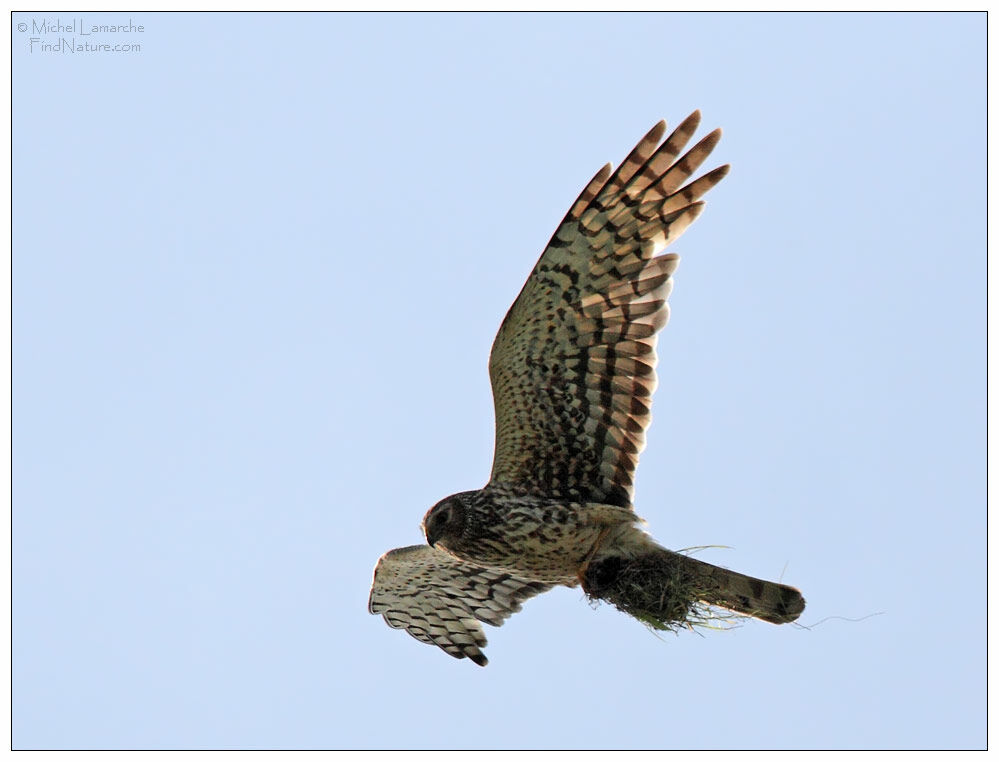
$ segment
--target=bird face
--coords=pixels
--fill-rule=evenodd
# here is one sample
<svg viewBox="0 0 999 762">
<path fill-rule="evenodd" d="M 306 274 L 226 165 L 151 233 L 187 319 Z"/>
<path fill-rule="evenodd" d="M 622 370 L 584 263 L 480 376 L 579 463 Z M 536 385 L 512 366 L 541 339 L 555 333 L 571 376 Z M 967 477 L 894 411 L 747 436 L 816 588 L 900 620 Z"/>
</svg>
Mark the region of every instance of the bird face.
<svg viewBox="0 0 999 762">
<path fill-rule="evenodd" d="M 449 541 L 460 537 L 465 527 L 466 519 L 466 510 L 464 505 L 453 496 L 441 501 L 430 509 L 424 518 L 422 527 L 429 545 L 434 546 L 441 540 L 446 547 L 450 545 Z"/>
</svg>

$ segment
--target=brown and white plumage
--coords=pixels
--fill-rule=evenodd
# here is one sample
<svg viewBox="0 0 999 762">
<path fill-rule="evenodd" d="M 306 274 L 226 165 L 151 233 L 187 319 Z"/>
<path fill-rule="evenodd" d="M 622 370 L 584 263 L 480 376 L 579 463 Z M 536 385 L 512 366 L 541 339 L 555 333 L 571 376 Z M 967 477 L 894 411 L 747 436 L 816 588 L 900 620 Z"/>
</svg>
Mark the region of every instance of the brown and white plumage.
<svg viewBox="0 0 999 762">
<path fill-rule="evenodd" d="M 496 445 L 491 481 L 535 494 L 630 506 L 633 474 L 650 419 L 651 397 L 656 385 L 656 334 L 670 316 L 667 302 L 678 257 L 673 254 L 658 256 L 700 214 L 704 203 L 697 200 L 725 176 L 729 167 L 723 166 L 680 189 L 719 141 L 720 129 L 712 132 L 678 161 L 674 161 L 699 124 L 699 112 L 693 113 L 656 149 L 667 125 L 660 121 L 639 143 L 612 176 L 606 164 L 588 184 L 554 234 L 500 328 L 491 352 L 490 367 L 496 417 Z"/>
<path fill-rule="evenodd" d="M 551 585 L 519 579 L 507 574 L 465 563 L 427 545 L 416 545 L 392 550 L 383 555 L 377 565 L 376 582 L 371 591 L 369 606 L 372 613 L 381 613 L 392 628 L 403 628 L 422 642 L 438 646 L 456 658 L 468 658 L 483 667 L 488 661 L 480 649 L 487 643 L 480 621 L 499 627 L 511 614 L 520 610 L 522 601 L 550 589 Z"/>
<path fill-rule="evenodd" d="M 475 619 L 498 625 L 527 599 L 557 584 L 582 584 L 587 591 L 632 612 L 617 596 L 622 583 L 648 587 L 648 563 L 663 564 L 693 598 L 773 622 L 793 621 L 805 605 L 797 590 L 732 572 L 667 551 L 640 529 L 632 505 L 634 472 L 645 441 L 656 378 L 656 333 L 668 322 L 668 298 L 679 257 L 662 253 L 703 210 L 702 196 L 727 174 L 727 165 L 689 180 L 720 139 L 720 129 L 709 134 L 681 156 L 701 117 L 697 111 L 681 123 L 664 142 L 665 122 L 657 123 L 613 173 L 606 164 L 586 186 L 554 234 L 502 324 L 493 345 L 489 363 L 496 417 L 495 455 L 490 482 L 481 490 L 455 494 L 432 507 L 423 521 L 428 544 L 388 552 L 376 567 L 368 609 L 423 641 L 436 644 L 454 656 L 484 664 L 485 637 Z"/>
</svg>

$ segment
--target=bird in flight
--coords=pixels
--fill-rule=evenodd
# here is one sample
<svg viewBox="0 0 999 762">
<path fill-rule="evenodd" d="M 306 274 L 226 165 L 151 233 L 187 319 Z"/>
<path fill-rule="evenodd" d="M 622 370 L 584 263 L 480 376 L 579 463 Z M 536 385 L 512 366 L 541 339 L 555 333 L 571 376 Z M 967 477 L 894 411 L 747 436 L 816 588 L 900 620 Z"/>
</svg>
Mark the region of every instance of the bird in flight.
<svg viewBox="0 0 999 762">
<path fill-rule="evenodd" d="M 435 504 L 422 519 L 426 543 L 385 552 L 375 567 L 368 611 L 451 655 L 485 666 L 483 621 L 498 627 L 528 599 L 557 585 L 580 586 L 593 599 L 605 600 L 656 629 L 688 625 L 700 603 L 779 624 L 794 621 L 804 609 L 804 599 L 796 588 L 747 576 L 663 548 L 644 531 L 632 505 L 634 472 L 644 444 L 656 378 L 656 338 L 669 316 L 668 298 L 679 256 L 663 252 L 703 210 L 702 196 L 728 174 L 727 164 L 689 180 L 720 140 L 721 130 L 711 132 L 680 156 L 701 120 L 696 110 L 664 140 L 666 122 L 657 123 L 614 171 L 608 163 L 587 184 L 558 227 L 502 323 L 488 362 L 495 409 L 495 452 L 490 480 L 482 489 L 456 493 Z"/>
</svg>

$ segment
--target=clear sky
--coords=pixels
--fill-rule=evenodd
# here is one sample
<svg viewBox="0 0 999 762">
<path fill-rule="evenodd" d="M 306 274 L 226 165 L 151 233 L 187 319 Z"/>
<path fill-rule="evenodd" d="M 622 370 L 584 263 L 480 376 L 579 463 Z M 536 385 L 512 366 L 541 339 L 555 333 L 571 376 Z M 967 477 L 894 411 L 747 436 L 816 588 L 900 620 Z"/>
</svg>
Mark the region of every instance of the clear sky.
<svg viewBox="0 0 999 762">
<path fill-rule="evenodd" d="M 135 24 L 143 30 L 80 34 L 81 15 L 13 14 L 13 741 L 14 747 L 509 748 L 982 747 L 986 744 L 985 235 L 985 15 L 165 15 L 83 14 L 82 26 Z M 699 220 L 671 249 L 681 254 L 647 446 L 637 473 L 636 507 L 657 539 L 672 549 L 716 544 L 699 558 L 800 587 L 809 603 L 798 627 L 749 622 L 732 631 L 655 636 L 634 620 L 564 587 L 531 601 L 500 629 L 488 628 L 487 669 L 419 643 L 365 611 L 373 565 L 386 549 L 420 542 L 419 519 L 440 497 L 487 481 L 494 437 L 486 354 L 502 318 L 562 215 L 601 163 L 620 160 L 660 117 L 673 125 L 696 108 L 725 134 L 709 165 L 733 164 Z M 139 51 L 58 52 L 75 44 L 140 45 Z"/>
</svg>

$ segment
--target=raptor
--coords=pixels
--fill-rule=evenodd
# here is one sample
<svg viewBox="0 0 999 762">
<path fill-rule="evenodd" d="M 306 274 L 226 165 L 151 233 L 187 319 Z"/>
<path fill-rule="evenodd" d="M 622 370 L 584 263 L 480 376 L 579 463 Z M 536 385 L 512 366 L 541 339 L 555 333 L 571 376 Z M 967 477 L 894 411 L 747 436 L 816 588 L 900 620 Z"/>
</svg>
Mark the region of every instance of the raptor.
<svg viewBox="0 0 999 762">
<path fill-rule="evenodd" d="M 484 666 L 486 639 L 480 621 L 498 626 L 528 599 L 557 585 L 576 586 L 657 628 L 687 624 L 698 603 L 779 624 L 796 620 L 806 602 L 795 588 L 746 576 L 661 547 L 644 529 L 632 506 L 634 473 L 644 444 L 656 382 L 656 338 L 669 316 L 668 300 L 679 256 L 663 252 L 703 211 L 703 196 L 729 172 L 727 164 L 690 180 L 721 138 L 716 129 L 683 154 L 701 119 L 696 111 L 664 139 L 666 122 L 657 123 L 615 170 L 605 164 L 587 184 L 558 227 L 502 323 L 492 348 L 489 364 L 496 419 L 495 452 L 490 480 L 482 489 L 454 494 L 431 507 L 422 523 L 427 543 L 391 550 L 377 561 L 368 609 L 422 641 Z"/>
</svg>

